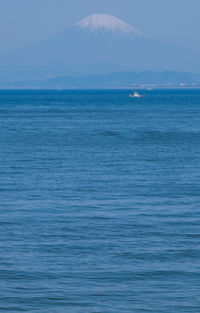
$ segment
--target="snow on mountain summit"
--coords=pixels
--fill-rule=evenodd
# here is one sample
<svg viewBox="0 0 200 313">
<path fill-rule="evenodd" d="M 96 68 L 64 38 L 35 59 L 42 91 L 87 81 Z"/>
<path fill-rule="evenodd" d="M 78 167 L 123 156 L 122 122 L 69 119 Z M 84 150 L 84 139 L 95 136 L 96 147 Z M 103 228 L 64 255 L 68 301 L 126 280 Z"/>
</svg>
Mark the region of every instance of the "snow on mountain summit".
<svg viewBox="0 0 200 313">
<path fill-rule="evenodd" d="M 118 31 L 126 33 L 135 33 L 138 35 L 142 35 L 142 33 L 141 32 L 130 25 L 124 22 L 118 18 L 111 15 L 105 14 L 93 14 L 81 20 L 77 23 L 75 25 L 80 28 L 89 32 L 105 31 L 106 32 L 116 32 Z"/>
</svg>

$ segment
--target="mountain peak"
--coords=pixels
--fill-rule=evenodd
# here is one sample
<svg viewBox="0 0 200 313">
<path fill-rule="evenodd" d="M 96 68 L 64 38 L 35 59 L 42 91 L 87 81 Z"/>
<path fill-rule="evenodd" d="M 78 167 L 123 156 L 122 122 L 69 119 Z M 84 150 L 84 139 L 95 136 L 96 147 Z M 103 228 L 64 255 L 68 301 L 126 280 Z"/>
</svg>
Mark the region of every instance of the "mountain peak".
<svg viewBox="0 0 200 313">
<path fill-rule="evenodd" d="M 109 32 L 113 32 L 113 33 L 118 31 L 126 33 L 134 33 L 138 35 L 142 35 L 142 33 L 141 32 L 130 25 L 124 22 L 118 18 L 108 14 L 93 14 L 79 21 L 76 25 L 78 27 L 89 32 L 95 32 L 100 31 Z"/>
</svg>

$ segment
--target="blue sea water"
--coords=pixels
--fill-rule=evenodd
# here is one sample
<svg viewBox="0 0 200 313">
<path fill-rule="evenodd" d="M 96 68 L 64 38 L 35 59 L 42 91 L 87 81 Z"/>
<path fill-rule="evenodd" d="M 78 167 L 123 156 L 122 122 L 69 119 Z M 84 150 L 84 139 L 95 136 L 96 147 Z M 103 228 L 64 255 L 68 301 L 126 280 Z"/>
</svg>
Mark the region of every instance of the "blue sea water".
<svg viewBox="0 0 200 313">
<path fill-rule="evenodd" d="M 200 96 L 200 90 L 149 91 L 146 97 L 141 99 L 130 99 L 127 91 L 91 91 L 0 91 L 0 178 L 0 312 L 79 313 L 170 313 L 177 312 L 196 313 L 200 312 Z"/>
</svg>

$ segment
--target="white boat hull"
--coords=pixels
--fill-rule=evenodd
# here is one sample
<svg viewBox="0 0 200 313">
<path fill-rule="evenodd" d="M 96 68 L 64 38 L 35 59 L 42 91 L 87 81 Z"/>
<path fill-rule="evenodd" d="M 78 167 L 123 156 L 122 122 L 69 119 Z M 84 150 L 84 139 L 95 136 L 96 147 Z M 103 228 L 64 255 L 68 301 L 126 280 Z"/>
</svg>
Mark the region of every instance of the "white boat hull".
<svg viewBox="0 0 200 313">
<path fill-rule="evenodd" d="M 136 95 L 138 96 L 130 94 L 130 97 L 133 98 L 141 98 L 145 96 L 143 95 Z"/>
</svg>

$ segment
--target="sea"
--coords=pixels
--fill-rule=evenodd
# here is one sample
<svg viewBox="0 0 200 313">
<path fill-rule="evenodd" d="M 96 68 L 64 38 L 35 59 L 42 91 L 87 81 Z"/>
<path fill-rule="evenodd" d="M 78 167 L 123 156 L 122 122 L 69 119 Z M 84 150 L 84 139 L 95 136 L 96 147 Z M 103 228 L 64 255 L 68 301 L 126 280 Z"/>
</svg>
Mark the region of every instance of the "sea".
<svg viewBox="0 0 200 313">
<path fill-rule="evenodd" d="M 129 90 L 68 90 L 36 91 L 32 90 L 0 91 L 0 308 L 0 312 L 57 313 L 200 313 L 200 90 L 192 90 L 153 90 L 145 91 L 146 97 L 137 99 L 129 98 Z"/>
</svg>

